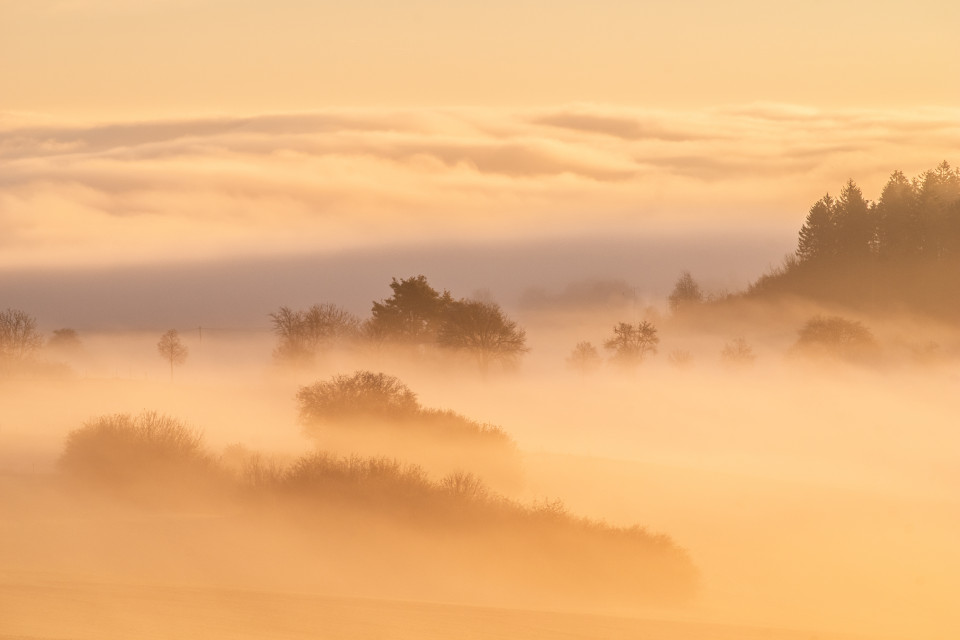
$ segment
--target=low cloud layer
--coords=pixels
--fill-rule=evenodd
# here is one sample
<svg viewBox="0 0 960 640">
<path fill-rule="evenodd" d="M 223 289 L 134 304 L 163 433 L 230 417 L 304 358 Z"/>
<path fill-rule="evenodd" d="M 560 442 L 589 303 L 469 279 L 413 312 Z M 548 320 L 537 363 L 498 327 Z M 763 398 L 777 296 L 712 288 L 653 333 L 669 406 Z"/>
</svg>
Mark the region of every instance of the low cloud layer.
<svg viewBox="0 0 960 640">
<path fill-rule="evenodd" d="M 448 109 L 416 110 L 341 110 L 314 113 L 71 125 L 0 113 L 0 267 L 180 260 L 300 252 L 451 239 L 523 239 L 599 233 L 639 235 L 713 229 L 793 233 L 810 203 L 852 177 L 874 198 L 891 171 L 902 168 L 909 176 L 952 156 L 960 145 L 960 112 L 947 110 L 879 111 L 825 111 L 785 105 L 752 104 L 695 111 L 656 111 L 606 108 L 586 105 L 534 110 Z"/>
</svg>

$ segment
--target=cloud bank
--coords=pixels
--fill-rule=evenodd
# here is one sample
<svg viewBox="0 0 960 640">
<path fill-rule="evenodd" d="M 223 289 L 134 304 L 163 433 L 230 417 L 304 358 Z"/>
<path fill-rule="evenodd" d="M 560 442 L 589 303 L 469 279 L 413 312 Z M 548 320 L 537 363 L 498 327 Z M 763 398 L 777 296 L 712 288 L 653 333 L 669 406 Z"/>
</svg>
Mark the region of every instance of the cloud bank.
<svg viewBox="0 0 960 640">
<path fill-rule="evenodd" d="M 0 114 L 0 267 L 171 261 L 465 239 L 523 239 L 576 235 L 681 233 L 695 229 L 790 230 L 798 226 L 809 205 L 827 190 L 836 191 L 847 178 L 855 179 L 874 198 L 890 172 L 898 168 L 911 175 L 952 156 L 960 146 L 960 111 L 940 109 L 901 111 L 820 110 L 788 105 L 751 104 L 690 111 L 663 111 L 578 105 L 539 109 L 343 109 L 311 113 L 90 124 L 57 124 L 20 115 Z"/>
</svg>

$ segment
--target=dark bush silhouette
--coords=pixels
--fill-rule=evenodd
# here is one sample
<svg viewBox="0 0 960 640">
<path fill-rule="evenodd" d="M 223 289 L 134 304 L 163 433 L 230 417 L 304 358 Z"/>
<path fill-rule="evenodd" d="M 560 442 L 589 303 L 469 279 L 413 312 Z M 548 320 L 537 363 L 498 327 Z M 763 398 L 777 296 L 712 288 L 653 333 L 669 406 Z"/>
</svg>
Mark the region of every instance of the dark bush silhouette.
<svg viewBox="0 0 960 640">
<path fill-rule="evenodd" d="M 284 494 L 328 501 L 347 502 L 353 506 L 369 508 L 372 504 L 382 509 L 398 507 L 409 509 L 425 502 L 436 489 L 425 471 L 419 465 L 402 463 L 396 459 L 384 457 L 338 456 L 325 452 L 319 452 L 297 459 L 282 478 L 279 490 Z"/>
<path fill-rule="evenodd" d="M 139 484 L 184 482 L 214 475 L 215 464 L 204 449 L 200 432 L 171 417 L 149 411 L 135 416 L 128 414 L 105 415 L 88 422 L 68 435 L 64 451 L 59 462 L 61 469 L 72 476 L 121 489 Z"/>
<path fill-rule="evenodd" d="M 325 424 L 361 421 L 374 419 L 391 421 L 411 419 L 419 414 L 420 406 L 415 393 L 397 378 L 386 374 L 367 371 L 358 371 L 351 375 L 338 375 L 329 380 L 302 387 L 297 394 L 300 422 L 310 430 Z"/>
<path fill-rule="evenodd" d="M 478 436 L 491 440 L 511 441 L 500 427 L 474 421 L 452 411 L 425 408 L 420 405 L 415 393 L 397 378 L 384 373 L 358 371 L 351 375 L 338 375 L 329 380 L 302 387 L 297 395 L 299 418 L 308 435 L 315 435 L 326 426 L 341 424 L 354 425 L 365 423 L 396 425 L 430 431 L 439 436 L 445 434 Z"/>
<path fill-rule="evenodd" d="M 411 390 L 395 377 L 386 374 L 359 371 L 349 376 L 342 375 L 301 388 L 297 396 L 300 421 L 306 434 L 322 448 L 343 453 L 362 453 L 366 455 L 399 455 L 416 461 L 435 473 L 446 473 L 459 469 L 481 470 L 486 478 L 504 491 L 519 488 L 522 476 L 519 454 L 512 439 L 501 427 L 476 421 L 452 411 L 422 407 Z"/>
<path fill-rule="evenodd" d="M 859 322 L 850 320 L 837 316 L 817 316 L 807 321 L 799 332 L 799 336 L 794 348 L 798 352 L 806 355 L 827 356 L 853 361 L 865 361 L 875 358 L 879 351 L 879 346 L 872 333 Z"/>
</svg>

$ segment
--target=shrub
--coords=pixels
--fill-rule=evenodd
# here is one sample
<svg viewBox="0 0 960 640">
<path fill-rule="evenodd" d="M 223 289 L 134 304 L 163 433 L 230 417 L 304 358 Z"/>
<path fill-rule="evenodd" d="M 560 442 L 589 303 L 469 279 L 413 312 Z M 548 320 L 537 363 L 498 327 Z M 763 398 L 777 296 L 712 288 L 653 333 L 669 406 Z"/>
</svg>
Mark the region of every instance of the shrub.
<svg viewBox="0 0 960 640">
<path fill-rule="evenodd" d="M 863 361 L 876 356 L 879 350 L 879 346 L 871 332 L 859 322 L 845 319 L 838 316 L 816 316 L 806 322 L 800 330 L 795 349 L 803 353 L 813 355 L 825 355 L 853 361 Z"/>
<path fill-rule="evenodd" d="M 482 472 L 485 478 L 503 491 L 519 487 L 522 476 L 520 458 L 513 439 L 500 427 L 472 420 L 453 411 L 420 407 L 414 393 L 396 378 L 385 374 L 360 371 L 350 376 L 340 376 L 302 388 L 297 395 L 300 419 L 306 435 L 312 438 L 320 448 L 339 453 L 398 456 L 417 462 L 431 473 L 442 475 L 464 468 Z"/>
<path fill-rule="evenodd" d="M 147 479 L 168 479 L 177 475 L 207 472 L 213 468 L 212 461 L 201 445 L 202 434 L 171 417 L 149 411 L 135 416 L 128 414 L 105 415 L 85 423 L 82 427 L 69 433 L 60 462 L 61 468 L 69 474 L 88 480 L 120 486 Z"/>
<path fill-rule="evenodd" d="M 420 428 L 432 431 L 433 435 L 441 439 L 448 437 L 475 437 L 488 443 L 501 445 L 514 446 L 513 440 L 504 429 L 496 425 L 475 421 L 453 411 L 423 408 L 417 413 L 414 419 Z"/>
<path fill-rule="evenodd" d="M 460 498 L 477 499 L 484 499 L 488 497 L 488 489 L 480 477 L 470 472 L 456 471 L 445 476 L 440 482 L 440 486 L 443 490 L 452 495 Z"/>
<path fill-rule="evenodd" d="M 477 436 L 491 443 L 514 444 L 508 434 L 498 426 L 472 420 L 453 411 L 427 408 L 420 405 L 414 392 L 394 376 L 366 371 L 359 371 L 349 376 L 339 375 L 330 380 L 303 387 L 298 391 L 299 418 L 309 435 L 316 435 L 320 426 L 339 424 L 351 424 L 364 421 L 404 426 L 407 431 L 418 430 L 440 438 L 451 436 Z"/>
<path fill-rule="evenodd" d="M 420 467 L 387 458 L 336 457 L 324 452 L 302 457 L 291 466 L 282 479 L 267 495 L 273 505 L 278 498 L 298 513 L 324 527 L 330 526 L 331 514 L 363 513 L 362 522 L 369 524 L 368 515 L 387 519 L 391 525 L 378 529 L 444 533 L 434 544 L 460 544 L 468 555 L 448 558 L 459 564 L 458 571 L 492 571 L 496 577 L 543 593 L 590 595 L 602 594 L 604 598 L 643 597 L 666 599 L 689 597 L 696 583 L 696 571 L 687 554 L 667 536 L 650 533 L 640 526 L 620 527 L 572 515 L 560 500 L 542 500 L 526 505 L 489 491 L 478 476 L 462 471 L 449 474 L 433 482 Z"/>
<path fill-rule="evenodd" d="M 751 347 L 744 338 L 738 337 L 725 345 L 721 352 L 721 359 L 725 365 L 733 367 L 746 367 L 753 364 L 756 359 L 756 355 Z"/>
<path fill-rule="evenodd" d="M 384 457 L 372 457 L 366 458 L 356 455 L 340 457 L 324 451 L 298 458 L 284 474 L 278 486 L 282 494 L 324 502 L 340 502 L 355 507 L 377 505 L 386 510 L 396 509 L 407 510 L 428 502 L 437 489 L 420 466 L 411 464 L 405 465 L 395 459 Z"/>
<path fill-rule="evenodd" d="M 415 394 L 397 378 L 386 374 L 367 371 L 358 371 L 349 376 L 339 375 L 328 381 L 320 382 L 301 388 L 297 395 L 300 421 L 311 431 L 314 426 L 326 423 L 352 421 L 368 419 L 394 420 L 408 418 L 417 414 L 420 408 Z"/>
<path fill-rule="evenodd" d="M 250 449 L 241 444 L 234 444 L 227 447 L 220 456 L 219 463 L 226 471 L 230 472 L 241 485 L 250 488 L 266 488 L 274 486 L 280 482 L 285 471 L 285 463 L 283 459 L 277 456 L 269 456 Z"/>
</svg>

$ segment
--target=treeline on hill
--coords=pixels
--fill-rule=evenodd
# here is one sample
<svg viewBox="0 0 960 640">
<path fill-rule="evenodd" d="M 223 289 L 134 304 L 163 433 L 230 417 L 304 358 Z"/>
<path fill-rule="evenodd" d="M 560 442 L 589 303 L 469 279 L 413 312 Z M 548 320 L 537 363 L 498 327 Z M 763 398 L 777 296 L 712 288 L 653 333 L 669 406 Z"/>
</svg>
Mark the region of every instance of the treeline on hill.
<svg viewBox="0 0 960 640">
<path fill-rule="evenodd" d="M 960 317 L 960 232 L 960 172 L 945 162 L 911 180 L 898 170 L 893 173 L 876 201 L 867 200 L 853 180 L 849 180 L 835 199 L 828 194 L 812 205 L 800 230 L 796 253 L 788 258 L 780 268 L 758 280 L 746 294 L 753 297 L 791 295 L 872 310 L 901 309 L 948 318 Z"/>
<path fill-rule="evenodd" d="M 294 310 L 285 306 L 270 315 L 279 343 L 274 355 L 283 364 L 306 365 L 312 363 L 318 353 L 338 344 L 362 344 L 376 348 L 386 344 L 421 352 L 431 349 L 462 354 L 475 359 L 484 372 L 495 362 L 509 369 L 527 349 L 525 332 L 493 302 L 465 299 L 454 300 L 449 291 L 439 292 L 430 285 L 424 275 L 391 281 L 392 297 L 373 303 L 370 318 L 361 321 L 357 316 L 332 303 L 317 304 L 305 310 Z"/>
<path fill-rule="evenodd" d="M 467 471 L 453 471 L 435 479 L 420 466 L 387 457 L 341 456 L 318 450 L 293 460 L 275 460 L 236 444 L 218 456 L 206 447 L 200 432 L 169 416 L 149 411 L 138 415 L 120 414 L 96 417 L 70 433 L 59 464 L 64 481 L 139 508 L 200 510 L 231 515 L 239 531 L 283 521 L 309 534 L 321 551 L 326 536 L 345 534 L 356 548 L 336 547 L 339 559 L 355 557 L 359 567 L 373 555 L 390 564 L 381 568 L 392 578 L 405 575 L 416 583 L 433 566 L 440 581 L 484 580 L 499 588 L 522 586 L 533 596 L 591 598 L 622 604 L 635 602 L 637 598 L 670 601 L 690 597 L 696 585 L 696 571 L 686 553 L 667 537 L 650 533 L 640 527 L 618 527 L 570 515 L 559 501 L 542 501 L 527 505 L 494 493 L 479 476 Z"/>
</svg>

